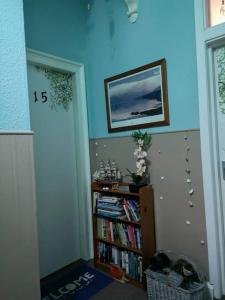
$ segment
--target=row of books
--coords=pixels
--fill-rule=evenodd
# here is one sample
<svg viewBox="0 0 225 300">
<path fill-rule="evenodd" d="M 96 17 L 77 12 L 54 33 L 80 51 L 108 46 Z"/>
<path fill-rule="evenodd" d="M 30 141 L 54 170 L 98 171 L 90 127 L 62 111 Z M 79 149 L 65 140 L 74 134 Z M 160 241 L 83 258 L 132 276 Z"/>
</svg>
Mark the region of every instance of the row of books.
<svg viewBox="0 0 225 300">
<path fill-rule="evenodd" d="M 100 195 L 100 196 L 97 200 L 97 214 L 107 217 L 116 218 L 123 218 L 125 217 L 125 213 L 124 211 L 122 201 L 123 203 L 123 198 L 115 197 L 117 196 L 112 196 Z"/>
<path fill-rule="evenodd" d="M 143 277 L 142 256 L 135 254 L 132 252 L 126 251 L 122 251 L 115 247 L 101 242 L 99 242 L 98 247 L 98 257 L 99 261 L 103 263 L 116 265 L 124 270 L 125 273 L 131 277 L 141 282 L 142 282 Z"/>
<path fill-rule="evenodd" d="M 131 225 L 124 224 L 117 222 L 113 222 L 106 219 L 101 218 L 97 218 L 97 234 L 99 238 L 107 239 L 109 241 L 114 242 L 118 242 L 128 247 L 137 248 L 137 249 L 141 249 L 141 234 L 140 229 L 135 226 Z"/>
<path fill-rule="evenodd" d="M 124 199 L 123 202 L 123 207 L 126 214 L 128 220 L 131 221 L 136 221 L 138 222 L 140 220 L 139 205 L 137 201 L 133 199 Z"/>
<path fill-rule="evenodd" d="M 96 193 L 94 196 L 95 207 L 97 214 L 106 217 L 114 218 L 119 219 L 127 219 L 130 221 L 136 221 L 136 222 L 140 221 L 139 205 L 137 201 L 134 199 L 125 199 L 120 197 L 112 196 L 101 195 L 100 193 Z"/>
</svg>

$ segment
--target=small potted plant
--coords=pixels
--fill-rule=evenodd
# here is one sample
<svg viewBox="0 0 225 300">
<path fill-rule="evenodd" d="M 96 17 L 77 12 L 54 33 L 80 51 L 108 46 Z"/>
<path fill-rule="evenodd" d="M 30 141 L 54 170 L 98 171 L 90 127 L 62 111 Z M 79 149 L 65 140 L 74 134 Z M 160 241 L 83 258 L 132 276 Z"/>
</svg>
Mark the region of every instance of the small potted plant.
<svg viewBox="0 0 225 300">
<path fill-rule="evenodd" d="M 130 176 L 132 180 L 132 182 L 129 186 L 130 192 L 138 192 L 138 191 L 140 187 L 148 184 L 149 182 L 149 176 L 148 167 L 150 163 L 150 162 L 147 158 L 147 153 L 151 145 L 151 135 L 147 133 L 148 132 L 143 133 L 139 130 L 133 133 L 132 136 L 137 146 L 137 147 L 134 152 L 134 155 L 136 159 L 136 172 L 131 172 L 128 168 L 127 171 L 129 172 L 128 176 Z"/>
</svg>

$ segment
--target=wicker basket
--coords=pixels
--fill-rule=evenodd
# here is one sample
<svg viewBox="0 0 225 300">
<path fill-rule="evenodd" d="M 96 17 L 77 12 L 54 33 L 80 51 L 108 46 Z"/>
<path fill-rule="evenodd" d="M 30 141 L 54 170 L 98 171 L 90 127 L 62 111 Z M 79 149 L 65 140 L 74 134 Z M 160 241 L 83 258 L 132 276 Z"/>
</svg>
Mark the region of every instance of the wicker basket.
<svg viewBox="0 0 225 300">
<path fill-rule="evenodd" d="M 179 287 L 173 286 L 167 283 L 166 276 L 160 273 L 153 271 L 148 268 L 145 272 L 147 281 L 147 285 L 148 299 L 151 300 L 204 300 L 208 299 L 206 292 L 206 286 L 205 281 L 201 272 L 197 269 L 196 265 L 185 256 L 181 255 L 176 255 L 166 251 L 161 251 L 170 257 L 174 261 L 177 259 L 184 259 L 190 263 L 193 267 L 197 273 L 201 282 L 197 287 L 191 290 L 186 290 Z"/>
</svg>

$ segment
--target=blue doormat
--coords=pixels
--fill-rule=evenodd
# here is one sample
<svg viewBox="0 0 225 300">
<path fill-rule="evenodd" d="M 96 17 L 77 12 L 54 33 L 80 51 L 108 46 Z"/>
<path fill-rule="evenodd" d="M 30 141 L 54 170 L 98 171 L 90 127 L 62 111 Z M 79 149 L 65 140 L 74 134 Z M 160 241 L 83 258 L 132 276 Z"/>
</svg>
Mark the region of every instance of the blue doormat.
<svg viewBox="0 0 225 300">
<path fill-rule="evenodd" d="M 84 300 L 88 299 L 92 296 L 111 283 L 113 280 L 112 278 L 100 272 L 93 268 L 90 267 L 83 261 L 75 267 L 64 272 L 62 277 L 55 278 L 47 284 L 41 284 L 41 300 Z"/>
</svg>

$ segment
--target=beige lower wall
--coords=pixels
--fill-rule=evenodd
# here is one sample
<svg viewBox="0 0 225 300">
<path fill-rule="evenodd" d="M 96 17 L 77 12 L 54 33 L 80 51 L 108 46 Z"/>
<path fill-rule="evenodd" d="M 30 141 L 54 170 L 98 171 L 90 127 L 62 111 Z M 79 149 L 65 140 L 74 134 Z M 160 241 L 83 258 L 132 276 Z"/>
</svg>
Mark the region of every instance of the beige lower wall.
<svg viewBox="0 0 225 300">
<path fill-rule="evenodd" d="M 20 299 L 27 300 L 40 300 L 39 274 L 37 242 L 36 217 L 35 188 L 34 179 L 33 156 L 33 136 L 30 134 L 0 134 L 0 289 L 1 299 L 14 300 Z"/>
<path fill-rule="evenodd" d="M 198 130 L 158 134 L 152 135 L 152 145 L 148 155 L 151 162 L 150 170 L 151 180 L 154 189 L 155 205 L 155 216 L 157 245 L 157 249 L 169 249 L 179 253 L 185 254 L 197 262 L 207 275 L 208 273 L 207 244 L 202 181 L 200 147 L 200 136 Z M 90 141 L 91 165 L 92 173 L 97 169 L 101 159 L 106 160 L 115 160 L 118 166 L 122 171 L 124 175 L 127 174 L 126 167 L 135 171 L 135 161 L 133 155 L 135 145 L 131 137 L 121 137 L 118 138 L 94 139 Z M 188 192 L 192 187 L 195 191 L 191 197 Z M 189 185 L 186 180 L 189 176 L 193 182 Z M 193 207 L 189 207 L 189 201 L 193 202 Z M 190 176 L 186 172 L 186 169 L 190 169 Z M 128 177 L 123 179 L 127 181 Z M 185 159 L 188 158 L 188 163 Z"/>
</svg>

